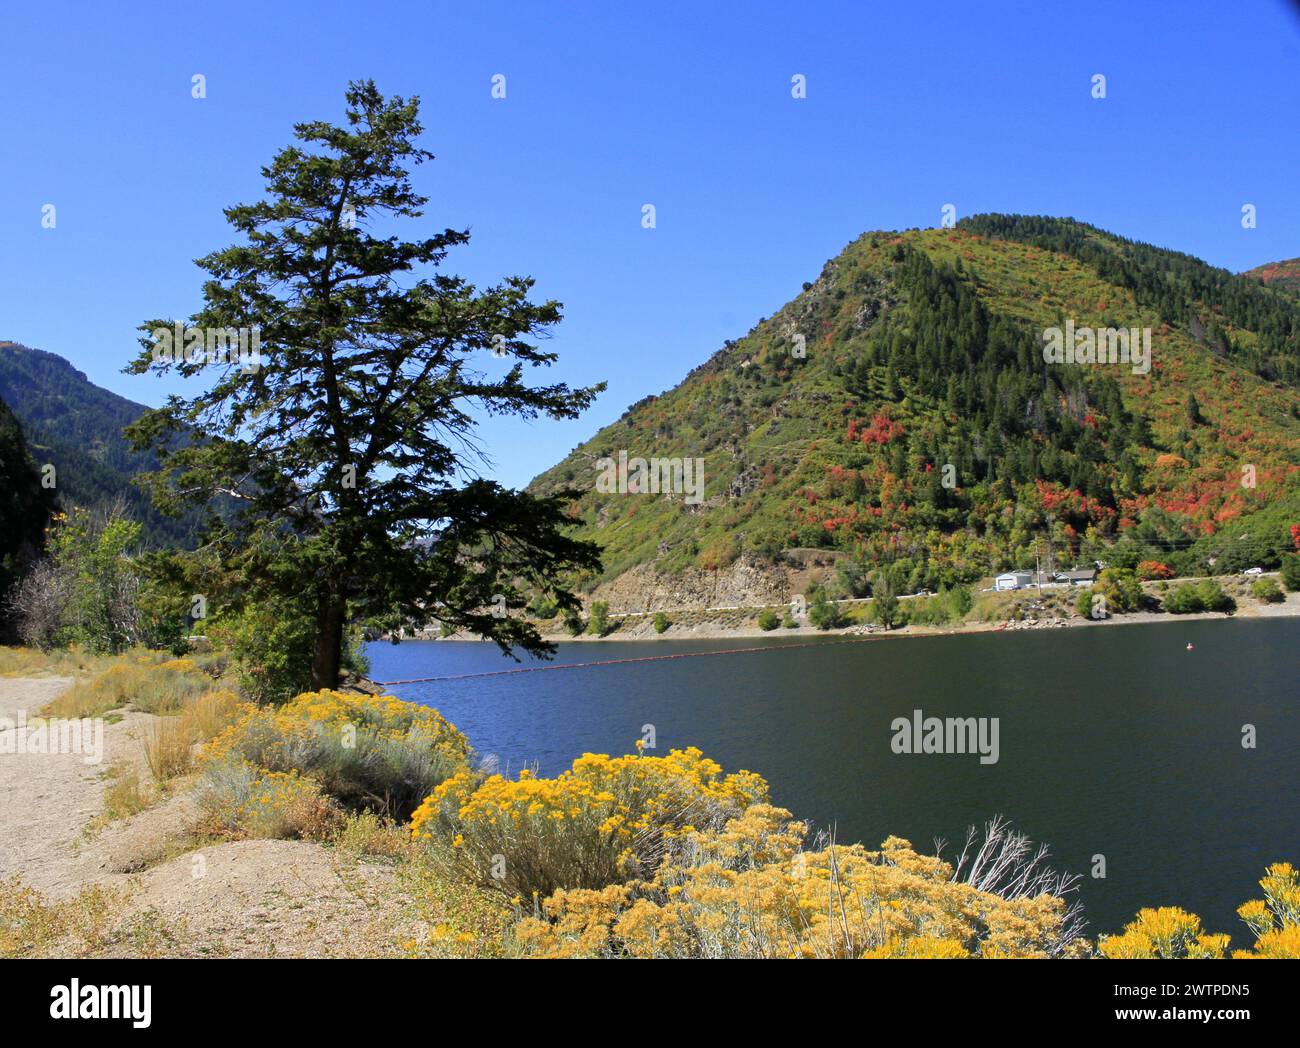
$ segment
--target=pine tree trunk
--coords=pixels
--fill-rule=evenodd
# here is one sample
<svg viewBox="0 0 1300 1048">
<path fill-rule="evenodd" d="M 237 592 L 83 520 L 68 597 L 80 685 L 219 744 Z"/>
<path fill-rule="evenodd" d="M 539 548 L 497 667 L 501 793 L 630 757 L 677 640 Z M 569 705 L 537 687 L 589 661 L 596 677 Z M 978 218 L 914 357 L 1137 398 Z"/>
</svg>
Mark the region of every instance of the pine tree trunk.
<svg viewBox="0 0 1300 1048">
<path fill-rule="evenodd" d="M 346 614 L 346 603 L 333 594 L 328 593 L 321 596 L 318 606 L 316 636 L 312 667 L 312 685 L 315 690 L 337 688 L 339 681 L 341 654 Z"/>
</svg>

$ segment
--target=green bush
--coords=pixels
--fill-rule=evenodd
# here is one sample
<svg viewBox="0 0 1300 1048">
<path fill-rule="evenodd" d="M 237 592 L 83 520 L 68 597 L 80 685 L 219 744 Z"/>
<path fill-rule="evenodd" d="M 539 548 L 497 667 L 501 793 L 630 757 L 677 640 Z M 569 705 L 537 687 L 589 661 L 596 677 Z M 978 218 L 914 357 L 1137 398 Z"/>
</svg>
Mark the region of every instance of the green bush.
<svg viewBox="0 0 1300 1048">
<path fill-rule="evenodd" d="M 910 623 L 937 626 L 962 621 L 971 609 L 974 600 L 968 588 L 956 587 L 952 589 L 942 589 L 938 594 L 927 597 L 916 597 L 909 600 L 904 607 L 900 607 L 898 622 L 904 619 Z"/>
<path fill-rule="evenodd" d="M 1278 603 L 1284 600 L 1285 596 L 1274 579 L 1270 578 L 1261 578 L 1252 583 L 1251 593 L 1254 598 L 1264 603 Z"/>
<path fill-rule="evenodd" d="M 1107 610 L 1114 613 L 1132 612 L 1141 608 L 1145 598 L 1141 584 L 1134 571 L 1128 568 L 1112 568 L 1101 571 L 1093 590 L 1105 598 Z"/>
<path fill-rule="evenodd" d="M 1205 610 L 1215 612 L 1227 612 L 1235 609 L 1235 601 L 1223 591 L 1219 583 L 1211 579 L 1207 579 L 1196 584 L 1197 593 Z"/>
<path fill-rule="evenodd" d="M 757 624 L 759 628 L 765 631 L 771 631 L 777 628 L 780 622 L 779 616 L 775 610 L 771 608 L 763 608 L 757 618 Z"/>
<path fill-rule="evenodd" d="M 230 651 L 241 689 L 258 703 L 282 703 L 311 688 L 311 671 L 316 633 L 314 618 L 304 609 L 292 603 L 266 601 L 238 610 L 222 610 L 209 621 L 208 634 L 218 646 Z M 364 674 L 367 669 L 360 630 L 351 630 L 344 646 L 342 664 L 345 669 Z"/>
<path fill-rule="evenodd" d="M 593 635 L 602 637 L 606 635 L 612 630 L 613 626 L 609 616 L 609 607 L 606 601 L 595 601 L 591 607 L 591 612 L 588 624 L 588 632 Z"/>
<path fill-rule="evenodd" d="M 891 584 L 886 580 L 882 578 L 877 580 L 873 588 L 873 598 L 870 605 L 868 614 L 870 619 L 888 629 L 900 624 L 901 612 L 898 599 Z"/>
<path fill-rule="evenodd" d="M 1076 614 L 1085 618 L 1091 618 L 1093 607 L 1093 595 L 1090 589 L 1084 588 L 1081 591 L 1076 599 L 1074 609 Z"/>
<path fill-rule="evenodd" d="M 539 621 L 548 621 L 554 619 L 558 612 L 558 606 L 554 601 L 543 598 L 539 598 L 530 605 L 529 610 L 532 617 Z"/>
<path fill-rule="evenodd" d="M 787 610 L 781 622 L 782 629 L 795 629 L 799 628 L 800 624 L 794 617 L 791 611 Z"/>
<path fill-rule="evenodd" d="M 1188 583 L 1176 587 L 1164 598 L 1164 607 L 1167 612 L 1174 614 L 1185 614 L 1198 613 L 1204 610 L 1204 605 L 1195 585 Z"/>
<path fill-rule="evenodd" d="M 1281 576 L 1283 583 L 1288 591 L 1295 591 L 1300 590 L 1300 553 L 1284 556 L 1281 561 Z"/>
<path fill-rule="evenodd" d="M 653 626 L 657 634 L 662 634 L 668 630 L 672 624 L 670 618 L 662 611 L 656 613 L 653 618 Z"/>
<path fill-rule="evenodd" d="M 1189 614 L 1207 611 L 1227 612 L 1235 609 L 1235 601 L 1225 593 L 1217 582 L 1211 579 L 1207 579 L 1195 584 L 1187 583 L 1174 588 L 1164 599 L 1164 609 L 1173 614 Z"/>
<path fill-rule="evenodd" d="M 809 621 L 820 630 L 828 630 L 841 627 L 844 623 L 844 617 L 839 605 L 830 600 L 820 592 L 809 608 Z"/>
</svg>

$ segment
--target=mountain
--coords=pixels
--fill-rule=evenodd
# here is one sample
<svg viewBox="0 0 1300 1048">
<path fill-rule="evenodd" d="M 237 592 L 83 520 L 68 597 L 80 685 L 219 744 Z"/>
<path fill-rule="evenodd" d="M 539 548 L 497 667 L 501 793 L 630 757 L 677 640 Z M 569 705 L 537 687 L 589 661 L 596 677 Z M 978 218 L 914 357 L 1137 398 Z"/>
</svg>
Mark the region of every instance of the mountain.
<svg viewBox="0 0 1300 1048">
<path fill-rule="evenodd" d="M 1270 263 L 1252 269 L 1243 275 L 1254 277 L 1275 288 L 1295 293 L 1300 293 L 1300 258 Z"/>
<path fill-rule="evenodd" d="M 122 428 L 140 416 L 147 408 L 93 384 L 63 357 L 16 343 L 0 341 L 0 399 L 6 402 L 23 425 L 30 451 L 39 464 L 54 464 L 59 502 L 64 506 L 101 507 L 119 498 L 126 501 L 129 513 L 143 524 L 145 541 L 155 545 L 190 544 L 193 539 L 197 517 L 167 518 L 152 508 L 147 494 L 131 480 L 137 473 L 158 468 L 154 455 L 132 452 L 122 435 Z"/>
<path fill-rule="evenodd" d="M 1159 561 L 1184 574 L 1278 562 L 1300 513 L 1300 300 L 1184 254 L 1121 238 L 1071 219 L 981 214 L 951 228 L 863 234 L 787 305 L 723 348 L 663 395 L 647 397 L 531 483 L 533 491 L 582 490 L 572 509 L 576 532 L 605 546 L 605 574 L 587 585 L 634 577 L 659 599 L 665 579 L 689 579 L 682 592 L 700 594 L 699 579 L 793 561 L 856 564 L 862 572 L 884 564 L 912 589 L 967 582 L 1044 557 L 1057 565 Z M 703 497 L 611 494 L 608 468 L 623 450 L 629 457 L 703 459 Z M 1132 332 L 1134 354 L 1149 330 L 1149 362 L 1078 363 L 1062 355 L 1071 334 L 1089 358 L 1087 329 Z"/>
</svg>

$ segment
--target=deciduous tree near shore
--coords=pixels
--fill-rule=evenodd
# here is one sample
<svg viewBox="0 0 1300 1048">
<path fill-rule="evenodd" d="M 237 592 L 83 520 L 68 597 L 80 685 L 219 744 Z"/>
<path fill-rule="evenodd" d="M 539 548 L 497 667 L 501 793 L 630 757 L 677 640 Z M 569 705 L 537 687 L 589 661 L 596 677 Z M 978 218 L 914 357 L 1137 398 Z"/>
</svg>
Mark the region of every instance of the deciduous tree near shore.
<svg viewBox="0 0 1300 1048">
<path fill-rule="evenodd" d="M 128 428 L 133 444 L 158 450 L 163 468 L 150 477 L 156 501 L 166 510 L 230 495 L 238 510 L 213 522 L 209 542 L 240 572 L 247 600 L 292 601 L 316 622 L 312 685 L 335 687 L 347 623 L 355 615 L 395 626 L 436 621 L 539 654 L 551 650 L 529 623 L 497 609 L 523 608 L 530 590 L 546 594 L 561 611 L 575 611 L 578 603 L 562 582 L 567 572 L 598 567 L 598 547 L 565 536 L 567 492 L 539 498 L 474 476 L 473 466 L 484 458 L 475 437 L 476 414 L 575 418 L 604 386 L 528 385 L 522 370 L 556 360 L 530 343 L 561 319 L 559 303 L 529 301 L 533 280 L 514 276 L 483 290 L 439 269 L 450 249 L 468 242 L 468 233 L 449 229 L 409 242 L 390 233 L 400 221 L 420 219 L 427 200 L 413 189 L 409 170 L 434 156 L 419 146 L 418 99 L 385 98 L 369 80 L 349 85 L 346 127 L 317 121 L 296 125 L 297 139 L 263 169 L 268 198 L 225 211 L 245 241 L 204 257 L 203 307 L 188 322 L 207 331 L 259 327 L 265 358 L 256 369 L 202 359 L 155 359 L 153 331 L 174 325 L 167 318 L 143 324 L 142 352 L 128 371 L 173 369 L 183 375 L 214 374 L 210 388 L 190 399 L 175 396 Z"/>
</svg>

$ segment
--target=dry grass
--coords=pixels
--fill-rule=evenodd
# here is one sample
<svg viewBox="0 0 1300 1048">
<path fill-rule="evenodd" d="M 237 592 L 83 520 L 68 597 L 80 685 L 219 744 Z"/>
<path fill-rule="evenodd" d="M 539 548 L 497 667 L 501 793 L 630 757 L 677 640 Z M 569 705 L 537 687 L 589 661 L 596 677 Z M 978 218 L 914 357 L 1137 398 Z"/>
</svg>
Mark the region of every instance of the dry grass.
<svg viewBox="0 0 1300 1048">
<path fill-rule="evenodd" d="M 139 773 L 136 766 L 118 763 L 109 769 L 109 781 L 104 790 L 104 811 L 101 818 L 106 822 L 126 818 L 146 809 L 153 803 L 154 794 L 141 783 Z"/>
<path fill-rule="evenodd" d="M 0 646 L 0 676 L 85 676 L 100 672 L 114 661 L 112 657 L 89 654 L 78 648 L 48 652 L 26 647 Z"/>
<path fill-rule="evenodd" d="M 363 856 L 397 859 L 414 854 L 416 850 L 408 830 L 369 811 L 347 816 L 333 843 L 337 850 L 345 854 L 358 857 Z"/>
<path fill-rule="evenodd" d="M 238 695 L 227 688 L 200 693 L 184 705 L 181 715 L 193 742 L 205 742 L 215 737 L 238 718 L 242 704 Z"/>
<path fill-rule="evenodd" d="M 183 716 L 159 717 L 147 727 L 144 742 L 146 762 L 156 781 L 163 783 L 189 771 L 193 763 L 193 747 L 194 739 L 191 720 Z"/>
<path fill-rule="evenodd" d="M 89 674 L 81 679 L 47 706 L 44 712 L 49 716 L 75 718 L 100 716 L 108 711 L 128 706 L 137 711 L 156 714 L 175 713 L 208 693 L 218 690 L 216 682 L 191 659 L 169 659 L 157 653 L 131 653 L 86 666 Z M 213 703 L 210 708 L 215 713 L 231 701 L 224 698 Z"/>
<path fill-rule="evenodd" d="M 91 886 L 67 900 L 49 899 L 14 877 L 0 882 L 0 958 L 74 958 L 110 955 L 118 956 L 157 957 L 173 953 L 178 940 L 176 931 L 167 924 L 156 911 L 149 910 L 124 922 L 120 918 L 130 897 L 124 889 Z"/>
</svg>

